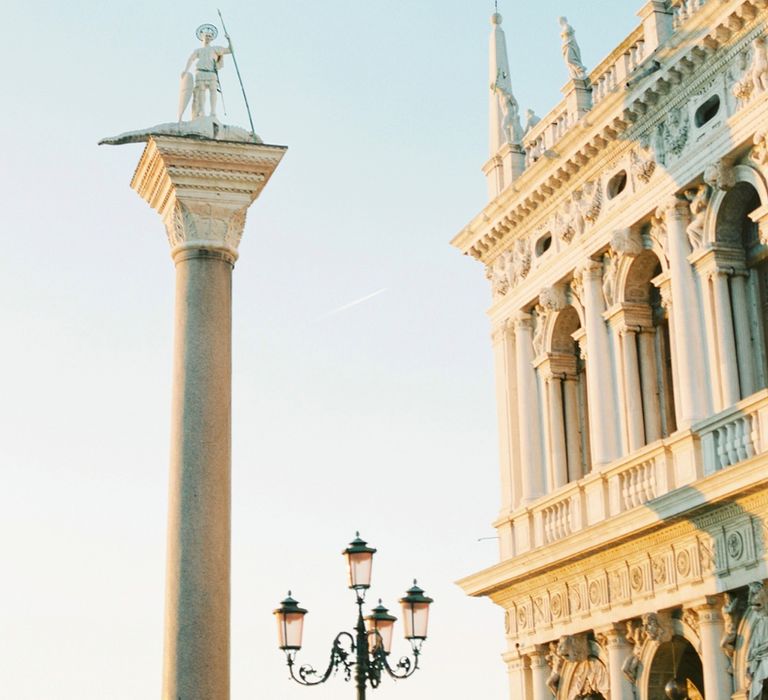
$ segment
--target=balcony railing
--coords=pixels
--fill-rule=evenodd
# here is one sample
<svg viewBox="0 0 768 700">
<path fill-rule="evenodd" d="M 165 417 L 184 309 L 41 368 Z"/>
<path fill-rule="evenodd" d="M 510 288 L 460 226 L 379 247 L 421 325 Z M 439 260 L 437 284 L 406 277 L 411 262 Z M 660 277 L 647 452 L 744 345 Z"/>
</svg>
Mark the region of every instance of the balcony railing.
<svg viewBox="0 0 768 700">
<path fill-rule="evenodd" d="M 515 551 L 519 553 L 556 542 L 614 516 L 642 506 L 680 487 L 768 451 L 768 390 L 762 390 L 727 410 L 698 423 L 693 428 L 647 446 L 635 453 L 613 463 L 600 472 L 592 473 L 513 513 L 510 518 L 515 534 Z"/>
<path fill-rule="evenodd" d="M 672 6 L 673 16 L 673 25 L 675 29 L 678 29 L 702 7 L 706 4 L 707 0 L 673 0 Z"/>
</svg>

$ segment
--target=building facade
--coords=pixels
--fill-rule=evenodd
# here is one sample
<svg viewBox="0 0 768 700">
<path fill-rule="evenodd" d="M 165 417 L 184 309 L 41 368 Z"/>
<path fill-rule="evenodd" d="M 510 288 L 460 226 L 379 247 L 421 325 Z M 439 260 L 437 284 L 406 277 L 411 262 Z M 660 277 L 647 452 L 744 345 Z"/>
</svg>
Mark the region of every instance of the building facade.
<svg viewBox="0 0 768 700">
<path fill-rule="evenodd" d="M 654 700 L 668 698 L 756 700 L 768 696 L 768 606 L 766 537 L 768 514 L 768 0 L 650 0 L 639 10 L 639 26 L 592 71 L 584 69 L 573 30 L 562 17 L 563 54 L 569 75 L 562 102 L 540 120 L 531 112 L 523 116 L 513 94 L 500 15 L 492 17 L 490 76 L 490 158 L 483 169 L 488 180 L 489 204 L 451 242 L 484 265 L 493 296 L 490 310 L 500 435 L 501 510 L 494 524 L 500 537 L 500 563 L 459 581 L 468 595 L 489 597 L 504 610 L 510 695 L 515 700 Z"/>
</svg>

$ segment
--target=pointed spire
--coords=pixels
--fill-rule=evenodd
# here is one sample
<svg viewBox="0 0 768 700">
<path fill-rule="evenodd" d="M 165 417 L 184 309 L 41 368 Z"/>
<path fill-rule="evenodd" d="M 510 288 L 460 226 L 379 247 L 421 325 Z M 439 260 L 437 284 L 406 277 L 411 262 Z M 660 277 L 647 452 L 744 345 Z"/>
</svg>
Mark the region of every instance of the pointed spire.
<svg viewBox="0 0 768 700">
<path fill-rule="evenodd" d="M 513 94 L 512 89 L 505 34 L 501 27 L 502 17 L 498 12 L 498 6 L 496 2 L 496 10 L 491 17 L 492 28 L 490 37 L 489 68 L 489 85 L 490 89 L 489 114 L 490 137 L 489 141 L 490 155 L 494 156 L 504 143 L 520 143 L 523 134 L 519 113 L 519 106 Z"/>
</svg>

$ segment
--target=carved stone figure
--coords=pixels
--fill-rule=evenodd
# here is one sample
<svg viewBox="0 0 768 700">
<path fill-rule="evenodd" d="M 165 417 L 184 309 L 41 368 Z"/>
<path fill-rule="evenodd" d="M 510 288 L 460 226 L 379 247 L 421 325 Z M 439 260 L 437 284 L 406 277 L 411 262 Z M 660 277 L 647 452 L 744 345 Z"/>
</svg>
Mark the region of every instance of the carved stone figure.
<svg viewBox="0 0 768 700">
<path fill-rule="evenodd" d="M 707 209 L 711 195 L 711 189 L 709 185 L 705 183 L 701 183 L 697 188 L 688 190 L 684 194 L 685 198 L 690 202 L 690 208 L 692 219 L 686 229 L 690 244 L 694 251 L 702 247 L 703 241 L 704 227 Z"/>
<path fill-rule="evenodd" d="M 739 596 L 732 593 L 726 592 L 724 595 L 724 603 L 721 609 L 724 620 L 724 632 L 719 645 L 728 659 L 728 672 L 733 675 L 733 660 L 735 653 L 737 638 L 737 632 L 742 612 L 742 602 Z"/>
<path fill-rule="evenodd" d="M 218 71 L 223 67 L 223 56 L 231 53 L 231 48 L 210 45 L 219 33 L 216 27 L 210 24 L 203 24 L 198 28 L 196 33 L 198 38 L 202 42 L 202 46 L 192 52 L 181 75 L 182 81 L 179 116 L 180 122 L 189 99 L 188 93 L 191 77 L 188 72 L 193 62 L 196 63 L 194 82 L 194 86 L 192 90 L 192 120 L 205 115 L 205 98 L 207 92 L 210 106 L 210 116 L 216 117 L 216 110 L 217 92 L 219 88 Z"/>
<path fill-rule="evenodd" d="M 728 74 L 734 82 L 731 92 L 738 101 L 738 107 L 741 107 L 748 103 L 754 90 L 753 70 L 748 68 L 748 52 L 744 51 L 739 54 L 737 66 L 735 68 L 735 77 L 732 72 Z M 740 76 L 737 80 L 736 76 Z"/>
<path fill-rule="evenodd" d="M 638 180 L 644 183 L 648 183 L 656 168 L 656 162 L 653 150 L 648 144 L 641 144 L 631 152 L 630 161 L 630 169 L 633 176 Z"/>
<path fill-rule="evenodd" d="M 615 293 L 616 279 L 618 271 L 618 256 L 614 251 L 610 250 L 604 254 L 604 267 L 602 285 L 603 294 L 605 299 L 606 307 L 609 308 L 615 303 Z"/>
<path fill-rule="evenodd" d="M 519 144 L 522 140 L 524 133 L 520 120 L 519 107 L 518 103 L 512 92 L 506 89 L 502 83 L 500 75 L 491 89 L 497 97 L 502 117 L 502 132 L 507 142 L 511 144 Z"/>
<path fill-rule="evenodd" d="M 687 144 L 689 131 L 690 119 L 687 109 L 685 107 L 670 110 L 668 120 L 661 125 L 664 136 L 665 153 L 671 153 L 675 155 L 680 155 Z"/>
<path fill-rule="evenodd" d="M 549 645 L 549 653 L 546 658 L 551 670 L 550 674 L 546 680 L 546 684 L 554 696 L 557 695 L 560 683 L 562 669 L 565 663 L 565 659 L 558 653 L 558 644 L 552 641 Z"/>
<path fill-rule="evenodd" d="M 760 93 L 765 92 L 768 88 L 768 45 L 765 36 L 759 36 L 753 43 L 753 56 L 751 68 L 751 76 L 754 83 L 755 90 Z"/>
<path fill-rule="evenodd" d="M 753 148 L 751 154 L 751 158 L 761 165 L 768 163 L 768 139 L 765 131 L 760 130 L 756 132 L 753 138 Z"/>
<path fill-rule="evenodd" d="M 544 339 L 547 320 L 549 315 L 547 310 L 540 304 L 535 307 L 536 315 L 536 322 L 532 339 L 535 357 L 542 354 L 544 350 Z"/>
<path fill-rule="evenodd" d="M 529 274 L 531 263 L 531 259 L 530 240 L 521 238 L 515 241 L 512 257 L 512 279 L 510 282 L 513 286 L 523 280 Z"/>
<path fill-rule="evenodd" d="M 603 190 L 601 180 L 599 179 L 595 181 L 587 183 L 582 190 L 580 196 L 576 201 L 584 222 L 591 224 L 595 223 L 599 216 L 602 208 L 603 194 Z"/>
<path fill-rule="evenodd" d="M 561 29 L 562 49 L 562 53 L 571 79 L 576 80 L 586 80 L 587 76 L 586 68 L 582 62 L 580 49 L 575 37 L 575 32 L 568 22 L 566 17 L 560 17 L 559 21 Z"/>
<path fill-rule="evenodd" d="M 671 640 L 672 636 L 672 630 L 671 623 L 667 616 L 654 612 L 649 612 L 642 615 L 642 623 L 647 639 L 659 642 L 666 642 Z"/>
<path fill-rule="evenodd" d="M 506 294 L 510 286 L 510 282 L 508 272 L 508 254 L 502 253 L 492 265 L 488 266 L 485 277 L 491 281 L 492 290 L 493 296 L 502 296 Z"/>
<path fill-rule="evenodd" d="M 627 657 L 622 665 L 622 673 L 629 682 L 635 684 L 637 679 L 643 647 L 646 639 L 646 634 L 642 625 L 631 620 L 626 622 L 626 638 L 628 642 L 633 644 L 633 650 L 632 655 Z"/>
<path fill-rule="evenodd" d="M 703 179 L 710 187 L 724 191 L 728 191 L 734 187 L 736 183 L 736 176 L 734 171 L 730 164 L 723 159 L 720 159 L 707 167 L 704 172 Z"/>
<path fill-rule="evenodd" d="M 533 109 L 527 109 L 525 114 L 526 120 L 524 128 L 524 134 L 526 134 L 535 126 L 540 122 L 540 118 L 536 115 Z"/>
<path fill-rule="evenodd" d="M 748 700 L 759 700 L 762 696 L 764 683 L 768 676 L 768 593 L 762 581 L 757 581 L 749 584 L 749 592 L 748 603 L 755 617 L 750 637 L 747 659 L 747 671 L 749 690 Z"/>
</svg>

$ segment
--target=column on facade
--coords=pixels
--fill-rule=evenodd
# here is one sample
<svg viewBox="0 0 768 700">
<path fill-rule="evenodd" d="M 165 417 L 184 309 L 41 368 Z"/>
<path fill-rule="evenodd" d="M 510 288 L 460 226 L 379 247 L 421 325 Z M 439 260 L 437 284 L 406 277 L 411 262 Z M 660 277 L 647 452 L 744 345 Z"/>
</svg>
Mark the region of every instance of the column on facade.
<svg viewBox="0 0 768 700">
<path fill-rule="evenodd" d="M 722 269 L 716 269 L 711 276 L 711 284 L 713 300 L 719 371 L 723 404 L 721 408 L 725 408 L 739 402 L 740 396 L 738 366 L 732 314 L 728 280 L 728 270 Z"/>
<path fill-rule="evenodd" d="M 611 389 L 612 382 L 612 366 L 607 329 L 602 315 L 605 309 L 605 304 L 602 289 L 602 263 L 588 258 L 575 273 L 581 277 L 586 334 L 587 351 L 586 355 L 588 407 L 593 470 L 610 462 L 618 456 L 616 412 Z"/>
<path fill-rule="evenodd" d="M 532 318 L 530 314 L 520 311 L 514 319 L 515 333 L 517 387 L 517 411 L 520 449 L 520 465 L 522 498 L 523 502 L 530 502 L 543 494 L 543 475 L 541 449 L 540 417 L 536 373 L 533 365 Z"/>
<path fill-rule="evenodd" d="M 662 437 L 662 425 L 661 408 L 658 391 L 659 387 L 658 375 L 660 370 L 657 364 L 654 342 L 656 330 L 652 327 L 640 328 L 638 339 L 639 358 L 641 381 L 644 424 L 646 443 L 654 442 Z"/>
<path fill-rule="evenodd" d="M 500 455 L 501 497 L 501 516 L 507 515 L 518 506 L 521 497 L 520 466 L 517 453 L 518 431 L 516 416 L 518 408 L 517 401 L 515 334 L 511 323 L 505 320 L 492 332 L 493 351 L 495 370 L 498 426 Z"/>
<path fill-rule="evenodd" d="M 563 400 L 563 380 L 561 376 L 550 374 L 545 380 L 547 386 L 550 430 L 550 450 L 552 474 L 552 486 L 556 489 L 562 487 L 568 482 L 564 411 Z"/>
<path fill-rule="evenodd" d="M 721 603 L 717 598 L 713 597 L 696 606 L 695 610 L 698 615 L 701 652 L 704 680 L 704 695 L 708 698 L 718 698 L 729 699 L 733 691 L 732 677 L 728 670 L 728 660 L 720 645 L 724 630 L 724 622 L 720 609 Z"/>
<path fill-rule="evenodd" d="M 525 650 L 530 661 L 532 690 L 531 695 L 531 700 L 552 700 L 553 695 L 548 686 L 547 683 L 551 670 L 547 661 L 548 649 L 545 645 L 537 645 L 531 649 Z"/>
<path fill-rule="evenodd" d="M 628 643 L 624 634 L 624 626 L 616 624 L 606 628 L 595 631 L 604 635 L 606 639 L 606 647 L 608 659 L 608 666 L 611 700 L 634 700 L 634 687 L 621 671 L 626 658 L 632 654 L 632 646 Z"/>
<path fill-rule="evenodd" d="M 663 213 L 666 225 L 670 271 L 670 282 L 673 300 L 672 313 L 674 321 L 677 376 L 678 384 L 676 394 L 679 411 L 678 428 L 706 416 L 709 412 L 709 397 L 706 391 L 706 383 L 700 380 L 707 375 L 705 358 L 701 351 L 704 337 L 701 326 L 700 304 L 693 270 L 687 259 L 691 250 L 686 231 L 690 216 L 689 203 L 673 195 L 658 213 Z"/>
<path fill-rule="evenodd" d="M 176 269 L 176 288 L 165 619 L 165 634 L 162 697 L 190 700 L 227 700 L 229 693 L 230 601 L 231 427 L 231 275 L 248 207 L 263 188 L 285 152 L 284 147 L 155 136 L 148 142 L 131 185 L 163 217 Z"/>
<path fill-rule="evenodd" d="M 503 657 L 507 666 L 508 678 L 509 678 L 510 700 L 531 700 L 531 675 L 528 658 L 517 651 L 509 651 Z"/>
<path fill-rule="evenodd" d="M 583 437 L 582 433 L 583 427 L 580 421 L 578 377 L 574 374 L 566 374 L 563 381 L 564 389 L 563 393 L 565 414 L 565 426 L 567 453 L 567 464 L 568 476 L 570 480 L 578 480 L 584 476 L 582 458 L 582 443 Z"/>
<path fill-rule="evenodd" d="M 662 307 L 666 310 L 668 322 L 669 348 L 672 378 L 672 386 L 667 389 L 673 393 L 673 401 L 675 412 L 675 424 L 680 425 L 682 421 L 680 409 L 680 401 L 676 397 L 676 389 L 680 386 L 679 373 L 677 362 L 678 354 L 676 346 L 677 339 L 675 326 L 674 324 L 675 316 L 673 310 L 671 287 L 668 276 L 659 283 Z"/>
<path fill-rule="evenodd" d="M 642 396 L 637 347 L 637 336 L 640 328 L 636 326 L 624 326 L 620 328 L 619 333 L 622 350 L 624 391 L 626 401 L 625 412 L 627 423 L 627 431 L 630 453 L 640 449 L 645 443 L 645 434 L 643 416 Z"/>
<path fill-rule="evenodd" d="M 748 274 L 746 270 L 736 270 L 730 280 L 730 284 L 733 316 L 733 322 L 736 339 L 736 347 L 738 362 L 739 383 L 742 396 L 746 397 L 755 392 L 757 388 L 754 351 L 751 340 L 752 335 L 747 288 L 747 282 Z"/>
</svg>

